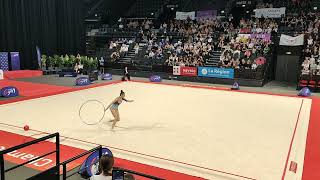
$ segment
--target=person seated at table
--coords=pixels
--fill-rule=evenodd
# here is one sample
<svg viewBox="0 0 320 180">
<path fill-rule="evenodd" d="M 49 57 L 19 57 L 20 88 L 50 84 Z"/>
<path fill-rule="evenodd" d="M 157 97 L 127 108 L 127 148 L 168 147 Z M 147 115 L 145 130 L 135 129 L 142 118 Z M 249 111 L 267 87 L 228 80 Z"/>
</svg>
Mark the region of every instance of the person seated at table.
<svg viewBox="0 0 320 180">
<path fill-rule="evenodd" d="M 83 73 L 83 65 L 81 64 L 81 60 L 79 60 L 77 59 L 75 64 L 74 69 L 76 73 L 81 74 Z"/>
</svg>

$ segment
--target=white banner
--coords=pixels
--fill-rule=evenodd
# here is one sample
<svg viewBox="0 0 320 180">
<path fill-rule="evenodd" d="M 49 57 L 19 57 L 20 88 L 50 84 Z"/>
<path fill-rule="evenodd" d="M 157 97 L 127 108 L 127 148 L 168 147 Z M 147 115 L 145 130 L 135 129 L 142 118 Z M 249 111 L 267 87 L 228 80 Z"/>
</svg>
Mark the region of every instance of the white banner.
<svg viewBox="0 0 320 180">
<path fill-rule="evenodd" d="M 255 17 L 259 18 L 263 17 L 268 18 L 266 17 L 273 18 L 281 18 L 282 15 L 285 15 L 286 8 L 284 7 L 280 7 L 282 8 L 269 8 L 255 9 Z"/>
<path fill-rule="evenodd" d="M 2 69 L 0 69 L 0 80 L 4 79 L 4 73 Z"/>
<path fill-rule="evenodd" d="M 173 75 L 181 75 L 180 72 L 180 66 L 173 66 Z"/>
<path fill-rule="evenodd" d="M 304 44 L 304 36 L 303 34 L 295 37 L 293 37 L 286 35 L 282 34 L 280 38 L 280 45 L 285 46 L 299 46 Z"/>
<path fill-rule="evenodd" d="M 194 20 L 196 16 L 195 15 L 195 11 L 187 12 L 181 12 L 177 11 L 176 14 L 176 19 L 179 20 L 185 20 L 189 18 L 193 20 Z"/>
</svg>

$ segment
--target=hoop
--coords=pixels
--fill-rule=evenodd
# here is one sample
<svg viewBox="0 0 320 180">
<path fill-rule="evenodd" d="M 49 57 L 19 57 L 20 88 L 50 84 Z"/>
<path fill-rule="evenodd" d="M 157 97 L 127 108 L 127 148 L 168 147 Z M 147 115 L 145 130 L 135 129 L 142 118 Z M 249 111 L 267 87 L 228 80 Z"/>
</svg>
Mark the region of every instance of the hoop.
<svg viewBox="0 0 320 180">
<path fill-rule="evenodd" d="M 88 100 L 82 104 L 78 112 L 80 120 L 85 124 L 88 125 L 95 125 L 99 123 L 103 120 L 105 115 L 106 109 L 104 105 L 101 101 L 95 100 Z"/>
</svg>

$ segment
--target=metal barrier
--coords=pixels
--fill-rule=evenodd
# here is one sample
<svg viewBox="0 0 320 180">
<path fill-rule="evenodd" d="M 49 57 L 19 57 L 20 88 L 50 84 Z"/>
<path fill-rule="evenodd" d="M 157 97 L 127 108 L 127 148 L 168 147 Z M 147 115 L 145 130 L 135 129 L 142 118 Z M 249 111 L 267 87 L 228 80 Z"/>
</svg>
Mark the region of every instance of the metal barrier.
<svg viewBox="0 0 320 180">
<path fill-rule="evenodd" d="M 1 180 L 5 180 L 5 173 L 13 170 L 20 167 L 25 165 L 29 163 L 37 160 L 43 157 L 56 153 L 56 166 L 59 167 L 60 163 L 60 144 L 59 133 L 55 133 L 50 135 L 37 139 L 31 141 L 14 147 L 0 151 L 0 170 L 1 174 L 0 178 Z M 45 141 L 52 138 L 56 138 L 56 143 L 55 141 L 56 147 L 56 149 L 55 150 L 38 157 L 31 160 L 18 165 L 12 167 L 7 169 L 5 169 L 4 164 L 4 155 L 13 151 L 15 151 L 40 142 Z M 59 175 L 59 168 L 57 168 L 58 173 Z"/>
<path fill-rule="evenodd" d="M 67 176 L 67 164 L 80 158 L 95 152 L 98 151 L 99 151 L 99 159 L 94 163 L 98 163 L 100 158 L 102 155 L 102 147 L 101 145 L 97 147 L 83 153 L 70 159 L 66 161 L 61 163 L 63 173 L 62 176 L 62 180 L 65 180 L 76 174 L 77 174 L 81 171 L 83 171 L 83 169 L 80 169 Z M 114 167 L 114 169 L 121 170 L 122 170 L 125 172 L 130 173 L 134 175 L 137 175 L 142 177 L 151 179 L 156 180 L 164 180 L 164 179 L 141 173 L 126 169 L 118 168 L 119 167 Z M 88 166 L 87 166 L 83 168 L 88 168 Z"/>
<path fill-rule="evenodd" d="M 59 133 L 56 133 L 37 139 L 31 141 L 11 148 L 1 151 L 0 152 L 0 171 L 1 173 L 0 180 L 5 180 L 5 173 L 13 170 L 25 165 L 29 163 L 37 160 L 43 157 L 56 153 L 56 166 L 52 167 L 52 168 L 27 179 L 30 180 L 38 180 L 43 179 L 44 175 L 46 177 L 50 177 L 50 179 L 60 179 L 60 168 L 58 167 L 62 166 L 62 179 L 65 180 L 78 173 L 84 170 L 79 168 L 79 170 L 67 176 L 67 164 L 78 159 L 97 151 L 99 152 L 99 158 L 96 163 L 98 163 L 99 160 L 102 155 L 102 147 L 101 145 L 94 148 L 81 154 L 61 163 L 60 162 L 60 144 Z M 31 160 L 7 169 L 5 169 L 4 164 L 4 155 L 13 151 L 15 151 L 40 142 L 45 141 L 52 138 L 56 138 L 56 148 L 55 150 L 40 156 Z M 141 173 L 126 169 L 116 167 L 113 169 L 122 170 L 128 173 L 155 180 L 164 180 L 164 179 Z M 54 177 L 49 175 L 50 174 L 54 174 L 55 176 Z M 84 167 L 87 168 L 89 167 Z"/>
<path fill-rule="evenodd" d="M 67 176 L 67 164 L 80 158 L 94 152 L 99 151 L 99 159 L 101 158 L 102 154 L 102 147 L 101 145 L 97 147 L 83 153 L 79 155 L 68 160 L 61 163 L 63 173 L 62 175 L 62 179 L 65 180 L 70 177 L 80 172 L 82 170 L 80 169 L 77 171 Z M 87 168 L 86 166 L 85 168 Z"/>
</svg>

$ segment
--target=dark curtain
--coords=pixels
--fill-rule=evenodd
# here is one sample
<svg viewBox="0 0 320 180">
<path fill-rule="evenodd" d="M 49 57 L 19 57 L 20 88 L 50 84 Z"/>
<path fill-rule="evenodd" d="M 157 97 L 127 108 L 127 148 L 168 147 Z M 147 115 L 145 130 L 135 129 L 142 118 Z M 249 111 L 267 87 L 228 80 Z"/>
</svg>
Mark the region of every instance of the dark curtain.
<svg viewBox="0 0 320 180">
<path fill-rule="evenodd" d="M 282 81 L 296 83 L 297 81 L 299 69 L 299 61 L 300 57 L 299 56 L 285 55 L 279 55 L 277 58 L 276 76 L 276 80 L 278 81 Z"/>
<path fill-rule="evenodd" d="M 38 64 L 36 54 L 36 46 L 38 46 L 43 54 L 53 55 L 54 54 L 70 54 L 83 53 L 85 45 L 84 8 L 82 0 L 0 0 L 0 51 L 16 51 L 20 52 L 21 65 L 22 69 L 38 69 Z"/>
</svg>

